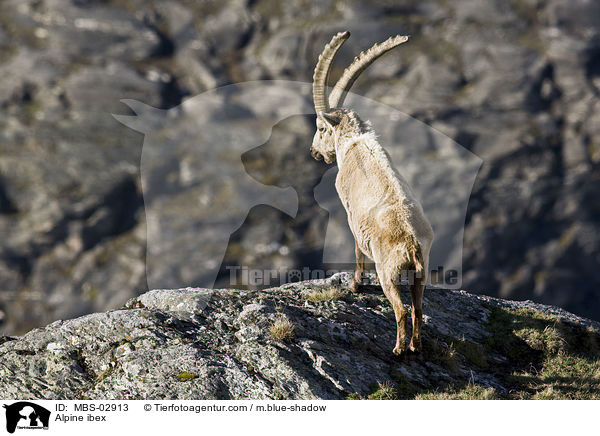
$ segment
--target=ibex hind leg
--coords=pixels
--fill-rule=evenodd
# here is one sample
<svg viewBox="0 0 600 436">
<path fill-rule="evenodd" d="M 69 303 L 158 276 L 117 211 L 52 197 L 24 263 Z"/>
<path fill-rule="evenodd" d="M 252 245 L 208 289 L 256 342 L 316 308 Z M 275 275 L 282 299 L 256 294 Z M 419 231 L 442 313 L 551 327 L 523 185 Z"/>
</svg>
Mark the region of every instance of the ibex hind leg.
<svg viewBox="0 0 600 436">
<path fill-rule="evenodd" d="M 412 321 L 412 336 L 409 349 L 414 352 L 421 352 L 421 340 L 420 333 L 422 321 L 422 304 L 425 285 L 425 279 L 422 275 L 418 277 L 416 273 L 414 278 L 408 277 L 413 280 L 409 283 L 412 299 L 412 309 L 411 313 Z"/>
<path fill-rule="evenodd" d="M 351 288 L 352 292 L 358 292 L 360 287 L 362 283 L 364 271 L 364 263 L 365 257 L 355 240 L 355 248 L 356 264 L 354 276 L 353 280 L 351 284 Z"/>
<path fill-rule="evenodd" d="M 406 334 L 407 312 L 402 303 L 400 291 L 400 281 L 401 277 L 394 272 L 389 273 L 380 266 L 376 265 L 377 272 L 384 294 L 390 302 L 394 311 L 397 329 L 396 342 L 393 352 L 396 355 L 403 355 L 406 351 Z"/>
</svg>

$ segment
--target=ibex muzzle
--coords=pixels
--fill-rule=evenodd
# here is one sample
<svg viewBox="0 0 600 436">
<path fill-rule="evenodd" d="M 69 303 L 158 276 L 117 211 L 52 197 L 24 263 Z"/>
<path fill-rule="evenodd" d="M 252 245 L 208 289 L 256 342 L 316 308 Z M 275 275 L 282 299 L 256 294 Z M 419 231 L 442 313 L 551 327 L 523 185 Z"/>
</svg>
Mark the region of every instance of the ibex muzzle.
<svg viewBox="0 0 600 436">
<path fill-rule="evenodd" d="M 335 186 L 347 213 L 349 225 L 355 240 L 356 267 L 352 289 L 356 292 L 362 281 L 365 255 L 374 260 L 378 277 L 384 292 L 394 309 L 397 325 L 397 340 L 393 352 L 398 355 L 406 351 L 406 310 L 401 302 L 400 285 L 402 275 L 407 272 L 412 298 L 412 337 L 409 347 L 413 352 L 421 349 L 420 330 L 422 319 L 422 299 L 427 278 L 429 254 L 433 239 L 433 232 L 420 204 L 404 178 L 393 168 L 389 155 L 378 142 L 369 122 L 363 121 L 354 111 L 341 108 L 345 95 L 362 71 L 382 55 L 395 47 L 408 40 L 407 36 L 395 36 L 361 53 L 345 70 L 327 99 L 325 93 L 330 67 L 336 53 L 349 36 L 349 31 L 336 34 L 320 55 L 313 77 L 313 96 L 317 118 L 316 122 L 317 130 L 312 142 L 311 155 L 317 159 L 324 159 L 327 164 L 337 161 L 338 171 Z"/>
</svg>

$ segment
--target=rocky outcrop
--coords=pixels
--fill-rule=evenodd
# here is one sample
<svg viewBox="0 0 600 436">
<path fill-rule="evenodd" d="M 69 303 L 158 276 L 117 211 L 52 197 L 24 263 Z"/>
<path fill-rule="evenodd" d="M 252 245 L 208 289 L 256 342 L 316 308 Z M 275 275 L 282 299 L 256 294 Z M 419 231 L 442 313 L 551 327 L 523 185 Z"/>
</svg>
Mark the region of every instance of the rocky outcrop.
<svg viewBox="0 0 600 436">
<path fill-rule="evenodd" d="M 600 398 L 600 324 L 553 307 L 527 302 L 508 301 L 456 291 L 429 289 L 424 300 L 423 354 L 398 358 L 391 354 L 395 339 L 394 313 L 378 286 L 369 286 L 357 295 L 349 292 L 350 275 L 337 275 L 329 279 L 301 282 L 261 291 L 192 289 L 154 290 L 129 301 L 123 309 L 53 323 L 18 337 L 0 337 L 0 390 L 2 398 L 43 399 L 295 399 L 420 398 L 468 395 L 477 398 Z M 562 379 L 555 378 L 557 364 L 564 372 Z M 405 291 L 405 303 L 410 299 Z"/>
<path fill-rule="evenodd" d="M 128 113 L 119 99 L 135 99 L 164 110 L 214 87 L 251 80 L 280 79 L 310 82 L 315 61 L 323 45 L 337 31 L 349 29 L 353 35 L 340 53 L 339 65 L 347 64 L 358 51 L 397 32 L 412 35 L 410 42 L 368 69 L 352 90 L 409 114 L 449 136 L 484 160 L 468 207 L 464 241 L 464 287 L 504 298 L 529 299 L 560 306 L 584 316 L 600 319 L 597 301 L 600 210 L 596 199 L 600 186 L 600 65 L 598 3 L 581 0 L 401 1 L 327 1 L 317 2 L 227 1 L 185 2 L 181 1 L 5 0 L 0 5 L 0 102 L 0 333 L 17 334 L 58 319 L 114 309 L 146 288 L 146 222 L 139 170 L 143 136 L 117 122 L 110 113 Z M 314 201 L 313 190 L 327 168 L 309 157 L 308 148 L 314 127 L 311 115 L 281 122 L 278 137 L 243 157 L 249 175 L 265 183 L 292 183 L 300 197 L 299 214 L 293 219 L 272 207 L 253 208 L 241 228 L 231 236 L 221 271 L 220 286 L 229 286 L 226 265 L 243 265 L 256 269 L 320 267 L 327 213 Z M 191 222 L 206 211 L 201 203 L 187 201 L 178 216 Z M 176 265 L 190 255 L 177 242 L 159 257 L 171 259 Z M 183 285 L 198 283 L 203 268 L 183 271 Z M 448 186 L 427 172 L 421 176 L 422 183 Z M 182 132 L 174 131 L 163 139 L 168 149 Z M 189 108 L 191 118 L 205 115 L 206 108 Z M 169 183 L 177 184 L 185 175 L 173 174 Z M 202 240 L 209 230 L 194 229 Z M 216 189 L 207 196 L 220 197 Z"/>
</svg>

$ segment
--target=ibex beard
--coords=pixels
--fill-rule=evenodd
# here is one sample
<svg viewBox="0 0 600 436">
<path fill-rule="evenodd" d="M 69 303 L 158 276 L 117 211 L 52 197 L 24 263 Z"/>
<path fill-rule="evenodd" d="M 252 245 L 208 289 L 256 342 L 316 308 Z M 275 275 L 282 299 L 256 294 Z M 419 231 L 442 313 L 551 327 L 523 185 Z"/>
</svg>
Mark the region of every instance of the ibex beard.
<svg viewBox="0 0 600 436">
<path fill-rule="evenodd" d="M 412 336 L 409 347 L 412 352 L 419 352 L 421 347 L 422 300 L 427 279 L 429 254 L 433 239 L 433 231 L 419 203 L 407 182 L 395 169 L 388 154 L 378 142 L 369 122 L 364 121 L 352 110 L 340 108 L 347 92 L 360 73 L 380 56 L 408 39 L 404 36 L 396 36 L 361 53 L 344 72 L 327 99 L 325 95 L 328 73 L 335 54 L 349 36 L 349 32 L 336 34 L 320 55 L 313 78 L 313 95 L 317 117 L 317 129 L 311 148 L 312 157 L 323 160 L 327 163 L 337 162 L 338 170 L 335 186 L 347 214 L 349 226 L 355 238 L 356 268 L 352 285 L 353 291 L 357 291 L 362 281 L 365 255 L 374 260 L 379 282 L 394 311 L 397 325 L 397 338 L 393 353 L 401 356 L 406 350 L 406 334 L 407 312 L 401 300 L 400 285 L 403 272 L 410 272 L 409 283 L 412 300 Z"/>
</svg>

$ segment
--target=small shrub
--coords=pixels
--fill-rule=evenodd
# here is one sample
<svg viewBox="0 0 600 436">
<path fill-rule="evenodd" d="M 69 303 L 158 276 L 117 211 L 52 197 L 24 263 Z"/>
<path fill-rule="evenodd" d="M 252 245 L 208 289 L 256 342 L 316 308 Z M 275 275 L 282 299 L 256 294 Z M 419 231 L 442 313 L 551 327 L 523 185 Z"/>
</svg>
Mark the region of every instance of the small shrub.
<svg viewBox="0 0 600 436">
<path fill-rule="evenodd" d="M 423 344 L 423 355 L 426 360 L 440 365 L 450 371 L 455 372 L 459 367 L 459 360 L 457 356 L 456 351 L 452 342 L 448 345 L 447 343 L 433 339 L 432 340 L 424 339 Z"/>
<path fill-rule="evenodd" d="M 398 394 L 396 388 L 392 386 L 388 381 L 384 383 L 378 383 L 377 389 L 371 394 L 368 397 L 369 400 L 395 400 L 399 399 Z"/>
</svg>

